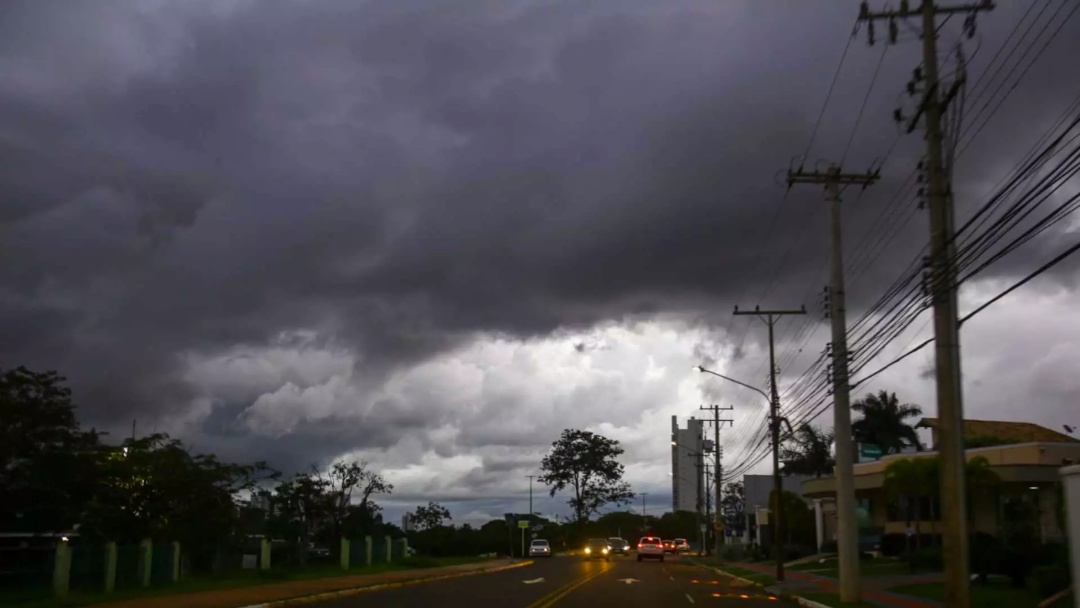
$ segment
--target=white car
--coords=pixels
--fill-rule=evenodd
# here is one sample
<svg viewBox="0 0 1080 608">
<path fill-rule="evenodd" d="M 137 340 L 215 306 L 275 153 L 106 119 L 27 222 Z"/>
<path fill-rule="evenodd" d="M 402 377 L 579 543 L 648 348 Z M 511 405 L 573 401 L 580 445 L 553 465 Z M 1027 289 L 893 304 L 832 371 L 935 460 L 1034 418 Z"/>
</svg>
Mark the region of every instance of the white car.
<svg viewBox="0 0 1080 608">
<path fill-rule="evenodd" d="M 662 562 L 664 561 L 664 554 L 665 552 L 662 539 L 658 537 L 650 537 L 642 537 L 637 544 L 637 561 L 641 561 L 645 558 L 650 558 L 657 559 Z"/>
<path fill-rule="evenodd" d="M 552 557 L 551 549 L 547 540 L 543 539 L 536 539 L 531 541 L 529 549 L 529 557 Z"/>
</svg>

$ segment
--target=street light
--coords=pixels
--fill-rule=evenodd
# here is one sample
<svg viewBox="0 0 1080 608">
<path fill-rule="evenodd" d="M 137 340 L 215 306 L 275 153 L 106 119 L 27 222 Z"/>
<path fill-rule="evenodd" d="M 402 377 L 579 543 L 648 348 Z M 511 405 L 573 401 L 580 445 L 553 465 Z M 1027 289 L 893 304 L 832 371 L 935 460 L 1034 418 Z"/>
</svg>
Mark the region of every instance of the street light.
<svg viewBox="0 0 1080 608">
<path fill-rule="evenodd" d="M 783 546 L 780 531 L 784 517 L 783 508 L 783 485 L 781 475 L 779 457 L 780 429 L 781 418 L 779 412 L 779 397 L 774 376 L 772 387 L 772 396 L 759 388 L 697 365 L 693 368 L 700 373 L 706 373 L 754 391 L 761 395 L 770 406 L 770 424 L 772 436 L 772 448 L 774 492 L 776 496 L 776 505 L 773 515 L 775 522 L 773 527 L 774 549 L 776 556 L 776 577 L 778 581 L 784 581 Z M 719 490 L 719 459 L 718 457 L 717 476 L 717 490 L 718 514 L 720 501 Z M 788 425 L 790 433 L 790 422 Z"/>
</svg>

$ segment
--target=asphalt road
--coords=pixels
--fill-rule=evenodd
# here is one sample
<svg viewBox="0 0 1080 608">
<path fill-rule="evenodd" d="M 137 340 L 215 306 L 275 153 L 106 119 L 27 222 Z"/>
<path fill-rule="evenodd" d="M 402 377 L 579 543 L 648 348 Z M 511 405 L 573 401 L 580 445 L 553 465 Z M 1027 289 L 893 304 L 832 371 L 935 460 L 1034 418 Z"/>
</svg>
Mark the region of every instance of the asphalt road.
<svg viewBox="0 0 1080 608">
<path fill-rule="evenodd" d="M 670 555 L 663 563 L 649 560 L 640 563 L 632 556 L 615 556 L 611 562 L 585 561 L 579 557 L 558 557 L 537 560 L 534 564 L 501 572 L 468 576 L 361 594 L 353 597 L 321 603 L 321 608 L 380 608 L 403 607 L 444 608 L 476 608 L 490 606 L 510 608 L 595 608 L 611 606 L 620 608 L 727 607 L 759 608 L 781 604 L 759 588 L 741 586 L 736 582 Z"/>
</svg>

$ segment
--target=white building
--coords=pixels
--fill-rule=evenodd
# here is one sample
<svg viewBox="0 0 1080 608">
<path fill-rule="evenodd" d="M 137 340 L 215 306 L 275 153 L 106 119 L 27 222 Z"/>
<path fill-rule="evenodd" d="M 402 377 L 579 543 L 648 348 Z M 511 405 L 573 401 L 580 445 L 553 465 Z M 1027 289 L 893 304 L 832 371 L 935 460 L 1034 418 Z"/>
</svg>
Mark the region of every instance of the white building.
<svg viewBox="0 0 1080 608">
<path fill-rule="evenodd" d="M 675 511 L 705 512 L 704 464 L 707 460 L 701 455 L 705 452 L 704 427 L 703 421 L 692 417 L 688 420 L 686 429 L 679 429 L 677 416 L 672 416 L 672 506 Z"/>
</svg>

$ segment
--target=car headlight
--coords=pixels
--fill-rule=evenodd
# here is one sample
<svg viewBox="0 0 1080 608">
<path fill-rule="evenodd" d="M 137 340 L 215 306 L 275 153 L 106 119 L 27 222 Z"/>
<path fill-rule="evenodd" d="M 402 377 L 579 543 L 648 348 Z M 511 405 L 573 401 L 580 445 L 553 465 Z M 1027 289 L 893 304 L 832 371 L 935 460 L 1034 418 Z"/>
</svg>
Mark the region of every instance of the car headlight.
<svg viewBox="0 0 1080 608">
<path fill-rule="evenodd" d="M 603 553 L 607 554 L 609 550 L 606 547 L 604 550 L 603 548 Z"/>
<path fill-rule="evenodd" d="M 589 548 L 585 548 L 585 553 L 591 553 L 591 549 Z"/>
<path fill-rule="evenodd" d="M 629 551 L 630 549 L 630 547 L 629 546 L 625 546 L 624 549 L 624 551 Z"/>
</svg>

